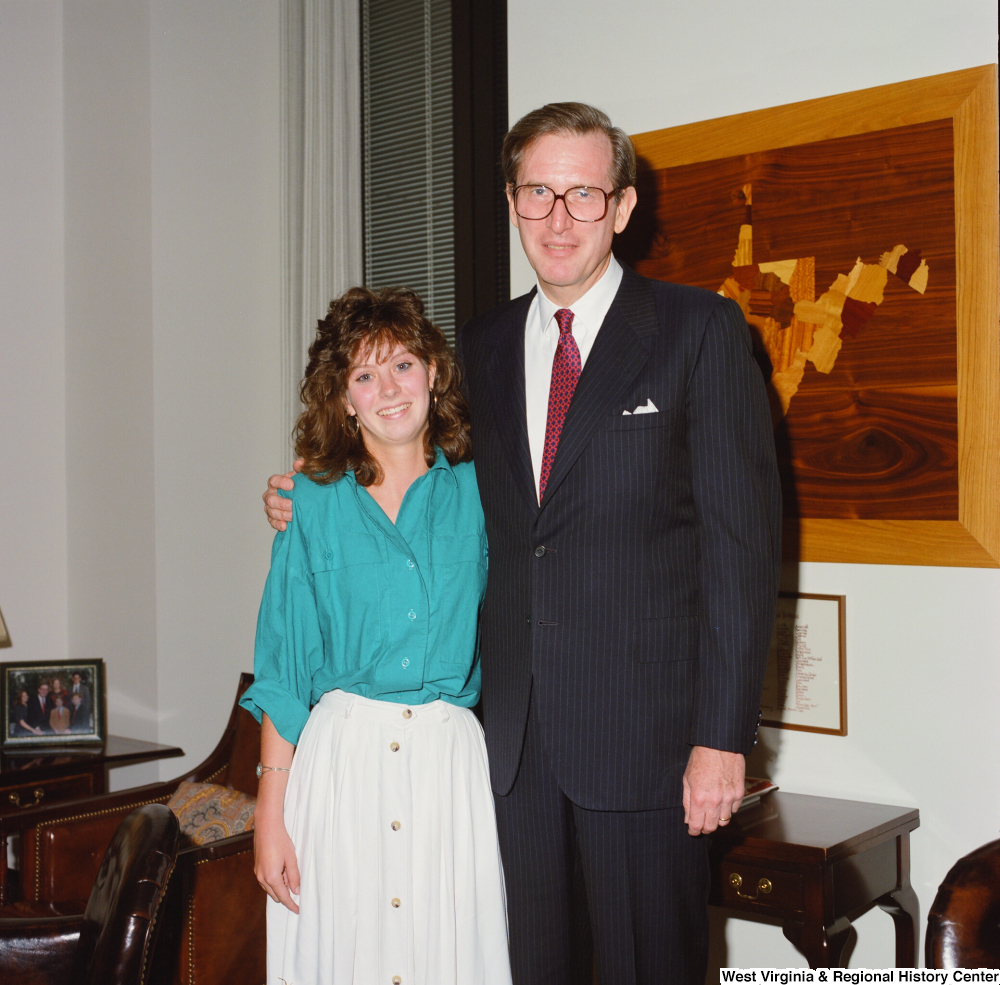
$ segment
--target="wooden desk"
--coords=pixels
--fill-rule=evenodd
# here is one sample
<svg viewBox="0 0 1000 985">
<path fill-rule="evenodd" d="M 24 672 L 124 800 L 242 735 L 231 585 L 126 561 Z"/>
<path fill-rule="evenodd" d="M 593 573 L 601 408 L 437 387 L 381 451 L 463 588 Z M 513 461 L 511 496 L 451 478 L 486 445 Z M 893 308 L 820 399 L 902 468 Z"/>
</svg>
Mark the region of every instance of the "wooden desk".
<svg viewBox="0 0 1000 985">
<path fill-rule="evenodd" d="M 892 916 L 895 926 L 896 967 L 917 967 L 919 903 L 909 881 L 910 856 L 909 833 L 919 825 L 919 810 L 780 792 L 765 796 L 759 804 L 738 813 L 729 825 L 713 834 L 711 849 L 712 882 L 710 904 L 781 919 L 783 933 L 807 959 L 811 968 L 838 967 L 852 920 L 875 904 Z"/>
<path fill-rule="evenodd" d="M 108 787 L 108 773 L 112 768 L 165 758 L 171 758 L 183 755 L 182 748 L 110 735 L 103 745 L 89 747 L 22 750 L 0 753 L 0 817 L 13 815 L 33 807 L 67 802 L 106 792 Z"/>
</svg>

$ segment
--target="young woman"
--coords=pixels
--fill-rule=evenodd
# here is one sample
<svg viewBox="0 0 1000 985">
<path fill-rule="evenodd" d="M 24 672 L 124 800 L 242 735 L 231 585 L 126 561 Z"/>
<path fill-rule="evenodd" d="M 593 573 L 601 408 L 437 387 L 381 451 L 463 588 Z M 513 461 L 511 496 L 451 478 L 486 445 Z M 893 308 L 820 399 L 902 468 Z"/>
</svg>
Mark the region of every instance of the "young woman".
<svg viewBox="0 0 1000 985">
<path fill-rule="evenodd" d="M 295 482 L 296 522 L 276 537 L 258 622 L 254 682 L 241 701 L 262 721 L 260 780 L 255 823 L 256 874 L 268 895 L 268 985 L 375 985 L 510 985 L 504 893 L 484 738 L 471 709 L 478 699 L 477 617 L 486 584 L 487 540 L 471 457 L 467 410 L 444 335 L 426 319 L 420 299 L 411 291 L 353 288 L 333 302 L 312 346 L 301 394 L 306 409 L 298 420 L 296 450 L 305 463 Z"/>
<path fill-rule="evenodd" d="M 14 707 L 12 715 L 13 723 L 12 736 L 23 736 L 27 734 L 42 735 L 41 730 L 31 725 L 28 720 L 29 714 L 29 704 L 30 698 L 26 689 L 19 692 L 18 700 Z"/>
</svg>

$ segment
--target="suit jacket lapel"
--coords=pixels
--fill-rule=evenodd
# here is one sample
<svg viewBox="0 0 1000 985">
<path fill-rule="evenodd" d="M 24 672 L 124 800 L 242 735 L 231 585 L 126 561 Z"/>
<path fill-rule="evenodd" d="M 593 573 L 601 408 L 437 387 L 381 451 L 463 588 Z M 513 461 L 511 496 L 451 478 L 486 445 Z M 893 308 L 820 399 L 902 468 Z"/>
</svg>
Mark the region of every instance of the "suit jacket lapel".
<svg viewBox="0 0 1000 985">
<path fill-rule="evenodd" d="M 508 317 L 494 327 L 493 350 L 486 362 L 486 372 L 491 402 L 498 433 L 510 464 L 515 484 L 533 512 L 537 512 L 538 505 L 531 462 L 526 419 L 526 392 L 524 362 L 524 333 L 526 318 L 535 289 L 512 306 Z"/>
<path fill-rule="evenodd" d="M 645 364 L 648 354 L 642 339 L 659 332 L 653 292 L 644 279 L 624 266 L 622 283 L 598 334 L 579 380 L 560 435 L 559 444 L 541 506 L 545 507 L 602 422 L 615 412 L 620 413 L 625 393 Z"/>
</svg>

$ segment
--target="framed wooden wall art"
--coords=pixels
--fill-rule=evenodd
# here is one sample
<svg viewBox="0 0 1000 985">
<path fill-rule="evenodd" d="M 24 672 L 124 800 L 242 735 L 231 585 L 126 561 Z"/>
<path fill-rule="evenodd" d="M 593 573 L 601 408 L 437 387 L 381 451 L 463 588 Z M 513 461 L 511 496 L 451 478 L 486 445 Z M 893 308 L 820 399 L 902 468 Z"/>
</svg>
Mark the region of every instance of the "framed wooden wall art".
<svg viewBox="0 0 1000 985">
<path fill-rule="evenodd" d="M 998 299 L 997 66 L 987 66 L 633 136 L 640 159 L 639 205 L 615 252 L 646 276 L 710 288 L 737 300 L 751 326 L 768 383 L 784 489 L 786 556 L 809 561 L 1000 567 L 1000 303 Z"/>
</svg>

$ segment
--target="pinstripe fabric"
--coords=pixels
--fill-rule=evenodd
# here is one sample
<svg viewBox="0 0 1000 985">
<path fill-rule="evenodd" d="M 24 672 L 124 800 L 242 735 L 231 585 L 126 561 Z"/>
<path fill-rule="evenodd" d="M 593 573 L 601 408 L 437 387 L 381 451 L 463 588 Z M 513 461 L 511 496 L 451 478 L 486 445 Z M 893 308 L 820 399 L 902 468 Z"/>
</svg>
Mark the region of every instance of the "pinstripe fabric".
<svg viewBox="0 0 1000 985">
<path fill-rule="evenodd" d="M 472 413 L 475 458 L 490 547 L 490 575 L 482 612 L 483 711 L 494 791 L 508 794 L 518 773 L 531 693 L 539 731 L 558 785 L 576 806 L 597 811 L 648 811 L 678 806 L 690 744 L 747 752 L 754 738 L 764 663 L 772 629 L 779 563 L 780 497 L 769 414 L 761 374 L 752 358 L 748 329 L 736 305 L 710 292 L 648 280 L 625 268 L 621 286 L 587 361 L 567 413 L 542 505 L 535 501 L 525 421 L 523 329 L 531 295 L 516 299 L 466 324 L 459 341 Z M 622 416 L 651 398 L 660 413 Z"/>
<path fill-rule="evenodd" d="M 683 808 L 627 812 L 590 811 L 573 804 L 558 788 L 539 738 L 534 715 L 530 715 L 518 780 L 508 795 L 494 799 L 507 889 L 511 967 L 514 985 L 578 985 L 590 982 L 594 954 L 601 985 L 702 985 L 707 957 L 707 908 L 709 872 L 706 840 L 690 838 L 683 823 Z"/>
</svg>

